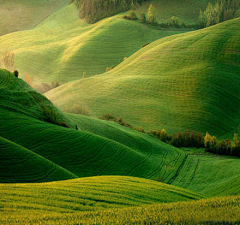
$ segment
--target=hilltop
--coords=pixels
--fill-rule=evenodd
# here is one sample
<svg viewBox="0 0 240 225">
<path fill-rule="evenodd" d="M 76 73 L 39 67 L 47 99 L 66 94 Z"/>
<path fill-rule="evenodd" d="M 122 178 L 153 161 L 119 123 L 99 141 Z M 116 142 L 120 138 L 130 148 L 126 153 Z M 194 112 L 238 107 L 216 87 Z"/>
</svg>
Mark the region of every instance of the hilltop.
<svg viewBox="0 0 240 225">
<path fill-rule="evenodd" d="M 141 126 L 147 130 L 164 128 L 170 133 L 188 130 L 199 131 L 203 133 L 207 132 L 220 138 L 232 138 L 234 132 L 239 132 L 239 115 L 239 68 L 240 46 L 239 42 L 240 32 L 239 28 L 240 19 L 234 19 L 205 29 L 172 36 L 160 39 L 138 51 L 114 69 L 104 74 L 90 78 L 71 82 L 51 91 L 45 95 L 60 108 L 69 107 L 74 104 L 85 105 L 89 108 L 90 115 L 98 117 L 107 112 L 117 116 L 121 116 L 128 122 L 134 126 Z"/>
<path fill-rule="evenodd" d="M 94 24 L 89 24 L 79 18 L 79 14 L 74 3 L 64 7 L 51 15 L 34 29 L 19 32 L 15 32 L 4 36 L 0 36 L 0 55 L 9 50 L 15 54 L 15 66 L 19 71 L 22 78 L 27 74 L 33 78 L 34 83 L 57 81 L 63 83 L 79 79 L 83 77 L 85 71 L 88 77 L 105 72 L 107 67 L 115 66 L 122 62 L 126 56 L 128 57 L 140 49 L 145 44 L 166 36 L 189 31 L 186 29 L 182 30 L 180 29 L 174 30 L 170 29 L 156 30 L 150 26 L 133 21 L 122 19 L 122 14 L 104 19 Z"/>
</svg>

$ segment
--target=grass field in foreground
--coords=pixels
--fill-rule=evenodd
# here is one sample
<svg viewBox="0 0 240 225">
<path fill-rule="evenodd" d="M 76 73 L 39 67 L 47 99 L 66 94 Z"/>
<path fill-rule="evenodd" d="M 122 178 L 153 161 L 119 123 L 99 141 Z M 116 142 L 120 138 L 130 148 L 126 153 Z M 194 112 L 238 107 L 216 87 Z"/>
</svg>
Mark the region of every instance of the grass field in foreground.
<svg viewBox="0 0 240 225">
<path fill-rule="evenodd" d="M 51 212 L 60 213 L 75 213 L 81 211 L 94 211 L 102 209 L 115 208 L 119 208 L 165 202 L 173 202 L 193 200 L 197 200 L 203 198 L 204 196 L 183 189 L 158 182 L 140 178 L 117 176 L 99 176 L 97 177 L 92 177 L 45 183 L 35 184 L 0 184 L 1 196 L 0 206 L 2 207 L 7 214 L 12 212 L 19 213 L 24 209 L 33 213 L 41 211 L 45 213 Z"/>
<path fill-rule="evenodd" d="M 36 1 L 28 0 L 1 0 L 0 5 L 0 36 L 16 31 L 19 31 L 33 28 L 38 24 L 44 20 L 50 15 L 57 10 L 68 3 L 68 0 L 40 0 L 42 1 L 34 0 Z"/>
<path fill-rule="evenodd" d="M 124 131 L 120 125 L 113 127 L 112 132 L 119 136 L 119 140 L 113 137 L 93 134 L 79 127 L 77 131 L 73 120 L 59 111 L 43 96 L 35 91 L 23 81 L 14 77 L 14 75 L 5 70 L 0 70 L 0 137 L 4 138 L 18 145 L 18 146 L 31 151 L 49 160 L 78 177 L 94 176 L 101 175 L 125 175 L 155 179 L 167 182 L 173 177 L 184 159 L 185 153 L 173 147 L 159 141 L 148 135 L 143 134 L 130 129 Z M 13 165 L 10 166 L 8 161 L 5 161 L 2 166 L 8 166 L 9 173 L 1 172 L 0 176 L 5 178 L 0 182 L 13 182 L 11 171 L 15 170 Z M 57 125 L 44 121 L 50 116 L 59 120 L 64 119 L 72 128 L 61 127 L 61 123 Z M 40 183 L 43 179 L 41 175 L 41 168 L 36 168 L 36 177 L 29 179 L 25 176 L 25 180 L 20 178 L 21 182 L 29 182 L 33 180 Z M 25 172 L 33 169 L 31 163 L 26 165 Z M 21 151 L 22 158 L 26 158 L 26 151 Z M 5 147 L 1 151 L 4 157 Z M 129 137 L 124 141 L 120 141 L 127 136 Z M 66 175 L 61 178 L 66 180 Z M 42 105 L 46 106 L 44 111 Z M 62 179 L 57 176 L 57 180 Z M 53 114 L 51 110 L 55 110 Z M 15 176 L 17 178 L 18 172 Z"/>
<path fill-rule="evenodd" d="M 239 85 L 240 35 L 240 19 L 235 19 L 205 29 L 172 36 L 161 39 L 145 47 L 130 57 L 114 69 L 104 74 L 90 78 L 67 83 L 47 93 L 46 96 L 62 110 L 75 104 L 84 105 L 89 109 L 90 115 L 98 117 L 106 113 L 111 113 L 116 116 L 121 116 L 128 122 L 134 126 L 142 126 L 145 130 L 165 128 L 169 133 L 188 130 L 198 131 L 204 133 L 208 132 L 220 138 L 232 138 L 234 132 L 238 132 L 239 128 L 240 109 L 239 104 L 240 100 Z"/>
<path fill-rule="evenodd" d="M 15 67 L 20 71 L 20 75 L 24 78 L 24 73 L 28 74 L 34 78 L 34 82 L 44 82 L 59 81 L 62 83 L 82 78 L 84 70 L 88 76 L 98 74 L 105 72 L 107 66 L 115 66 L 122 62 L 124 57 L 128 57 L 141 48 L 143 44 L 154 41 L 160 38 L 188 31 L 186 30 L 156 30 L 146 25 L 141 24 L 137 22 L 122 19 L 120 14 L 113 17 L 107 18 L 95 24 L 89 25 L 79 18 L 78 11 L 73 3 L 63 8 L 50 16 L 33 30 L 17 32 L 4 36 L 0 37 L 0 55 L 7 50 L 15 53 Z"/>
<path fill-rule="evenodd" d="M 185 225 L 187 224 L 191 225 L 204 224 L 214 225 L 221 224 L 239 224 L 240 220 L 239 208 L 240 206 L 240 195 L 236 196 L 232 196 L 217 198 L 207 199 L 196 201 L 172 203 L 156 204 L 148 206 L 134 207 L 130 207 L 123 209 L 117 209 L 101 210 L 94 212 L 79 212 L 75 211 L 74 213 L 64 212 L 60 213 L 55 211 L 39 211 L 28 209 L 28 207 L 19 208 L 18 210 L 9 210 L 8 216 L 0 211 L 1 216 L 0 218 L 1 224 L 15 224 L 19 223 L 26 224 L 163 224 Z"/>
</svg>

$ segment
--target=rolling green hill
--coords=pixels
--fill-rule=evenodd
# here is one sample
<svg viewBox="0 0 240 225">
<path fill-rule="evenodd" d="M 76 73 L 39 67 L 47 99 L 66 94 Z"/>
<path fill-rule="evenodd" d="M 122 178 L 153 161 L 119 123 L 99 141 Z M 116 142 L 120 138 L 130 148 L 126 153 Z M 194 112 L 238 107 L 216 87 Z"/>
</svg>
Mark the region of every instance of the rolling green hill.
<svg viewBox="0 0 240 225">
<path fill-rule="evenodd" d="M 0 82 L 1 86 L 0 93 L 0 136 L 49 160 L 73 174 L 79 177 L 102 175 L 126 175 L 156 179 L 167 182 L 173 177 L 184 159 L 185 153 L 173 147 L 158 141 L 152 137 L 129 129 L 128 129 L 125 135 L 120 125 L 114 127 L 114 132 L 124 136 L 128 136 L 128 140 L 123 142 L 114 138 L 92 134 L 80 129 L 76 130 L 76 122 L 59 111 L 43 96 L 35 91 L 24 82 L 5 70 L 0 70 Z M 62 122 L 62 118 L 68 123 Z M 67 124 L 71 124 L 67 127 L 63 127 Z M 23 157 L 26 157 L 22 150 Z M 52 121 L 57 121 L 54 125 Z"/>
<path fill-rule="evenodd" d="M 43 0 L 39 1 L 25 0 L 1 0 L 0 5 L 0 36 L 16 31 L 19 31 L 33 28 L 38 24 L 44 20 L 50 15 L 54 12 L 67 4 L 68 4 L 68 0 Z"/>
<path fill-rule="evenodd" d="M 141 24 L 137 22 L 121 19 L 122 15 L 118 15 L 103 20 L 91 25 L 80 19 L 75 5 L 71 4 L 54 13 L 50 16 L 34 29 L 27 31 L 16 32 L 5 36 L 0 36 L 0 55 L 6 51 L 10 51 L 15 53 L 15 66 L 20 72 L 20 77 L 24 78 L 24 72 L 34 78 L 34 83 L 55 81 L 59 80 L 62 83 L 82 78 L 84 70 L 88 76 L 98 74 L 105 72 L 107 66 L 115 66 L 122 62 L 124 57 L 128 57 L 141 48 L 143 44 L 154 41 L 162 37 L 178 33 L 186 32 L 188 30 L 156 30 L 146 25 Z"/>
<path fill-rule="evenodd" d="M 170 133 L 188 130 L 199 131 L 203 133 L 207 132 L 220 138 L 226 137 L 232 138 L 234 132 L 238 132 L 240 115 L 239 100 L 239 85 L 240 35 L 240 19 L 234 19 L 209 28 L 163 38 L 145 47 L 126 60 L 114 69 L 104 74 L 90 78 L 71 82 L 51 91 L 45 95 L 61 109 L 70 107 L 74 104 L 84 105 L 89 108 L 90 115 L 98 117 L 107 112 L 117 116 L 121 116 L 128 122 L 134 126 L 141 126 L 147 130 L 164 128 Z"/>
<path fill-rule="evenodd" d="M 52 181 L 70 179 L 77 178 L 77 176 L 64 169 L 48 160 L 24 148 L 1 137 L 0 138 L 0 154 L 1 158 L 0 171 L 1 171 L 0 176 L 0 183 L 11 183 L 32 182 L 37 182 Z M 1 193 L 2 195 L 2 188 Z"/>
</svg>

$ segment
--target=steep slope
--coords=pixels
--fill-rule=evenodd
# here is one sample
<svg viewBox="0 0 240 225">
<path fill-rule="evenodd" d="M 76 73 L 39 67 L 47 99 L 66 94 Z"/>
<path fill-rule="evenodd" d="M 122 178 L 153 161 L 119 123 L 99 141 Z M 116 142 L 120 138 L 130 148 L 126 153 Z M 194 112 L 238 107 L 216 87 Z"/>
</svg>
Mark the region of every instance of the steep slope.
<svg viewBox="0 0 240 225">
<path fill-rule="evenodd" d="M 2 0 L 0 3 L 0 36 L 16 31 L 19 31 L 27 29 L 31 29 L 48 17 L 51 14 L 68 3 L 68 0 L 40 0 L 42 1 L 34 0 L 35 1 L 29 0 Z"/>
<path fill-rule="evenodd" d="M 122 62 L 124 58 L 129 56 L 141 48 L 143 44 L 157 40 L 159 38 L 186 31 L 176 30 L 178 31 L 164 30 L 156 30 L 146 25 L 141 24 L 134 21 L 125 20 L 119 15 L 105 19 L 93 25 L 88 24 L 79 18 L 78 11 L 73 3 L 55 13 L 44 21 L 35 29 L 28 31 L 17 32 L 4 36 L 0 37 L 0 55 L 7 50 L 15 53 L 15 66 L 20 72 L 22 78 L 24 78 L 24 72 L 34 78 L 34 83 L 43 82 L 49 82 L 58 80 L 62 83 L 82 78 L 83 73 L 85 70 L 88 76 L 105 72 L 107 66 L 115 66 Z"/>
<path fill-rule="evenodd" d="M 23 81 L 14 77 L 14 75 L 2 69 L 0 78 L 1 82 L 0 97 L 0 136 L 14 143 L 34 152 L 60 166 L 77 176 L 82 177 L 100 175 L 128 175 L 156 179 L 167 182 L 173 177 L 184 159 L 185 154 L 177 149 L 159 141 L 147 135 L 136 132 L 131 130 L 125 134 L 116 127 L 115 132 L 124 135 L 128 135 L 132 145 L 106 137 L 93 134 L 76 129 L 76 123 L 60 112 L 43 96 L 36 92 Z M 41 119 L 47 109 L 53 107 L 57 113 L 50 113 L 52 120 L 57 121 L 63 118 L 71 124 L 73 124 L 73 128 L 61 126 L 63 124 L 54 124 L 47 120 Z M 48 101 L 48 107 L 44 108 L 38 106 Z M 32 96 L 37 96 L 37 98 L 32 98 Z"/>
<path fill-rule="evenodd" d="M 33 182 L 39 182 L 50 181 L 63 180 L 77 178 L 77 176 L 62 168 L 48 160 L 20 146 L 1 137 L 0 138 L 0 157 L 1 155 L 0 164 L 0 183 L 10 183 Z M 1 192 L 2 195 L 2 189 Z"/>
<path fill-rule="evenodd" d="M 161 39 L 147 46 L 133 55 L 111 71 L 102 75 L 82 80 L 71 82 L 47 93 L 47 97 L 61 108 L 70 107 L 74 104 L 85 105 L 89 108 L 90 114 L 94 116 L 100 116 L 105 113 L 111 113 L 117 116 L 121 116 L 128 122 L 136 126 L 142 126 L 146 129 L 160 129 L 164 128 L 170 133 L 187 130 L 199 131 L 203 133 L 207 131 L 218 137 L 232 137 L 233 133 L 238 131 L 239 127 L 240 110 L 239 106 L 240 98 L 239 88 L 240 36 L 240 19 L 234 19 L 212 27 L 205 29 L 172 36 Z"/>
</svg>

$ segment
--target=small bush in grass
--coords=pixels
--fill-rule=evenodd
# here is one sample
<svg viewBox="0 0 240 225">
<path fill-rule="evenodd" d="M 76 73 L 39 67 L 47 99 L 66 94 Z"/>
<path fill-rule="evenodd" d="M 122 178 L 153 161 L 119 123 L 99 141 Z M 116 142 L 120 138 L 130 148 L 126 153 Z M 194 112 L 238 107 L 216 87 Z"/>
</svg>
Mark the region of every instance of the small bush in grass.
<svg viewBox="0 0 240 225">
<path fill-rule="evenodd" d="M 83 77 L 81 78 L 87 78 L 87 76 L 86 72 L 83 72 Z"/>
<path fill-rule="evenodd" d="M 145 43 L 142 47 L 143 48 L 151 43 L 149 42 Z"/>
<path fill-rule="evenodd" d="M 130 10 L 129 13 L 129 19 L 132 20 L 137 20 L 138 19 L 136 13 L 132 10 Z"/>
<path fill-rule="evenodd" d="M 19 73 L 16 69 L 13 73 L 17 79 L 19 77 Z"/>
<path fill-rule="evenodd" d="M 114 69 L 115 66 L 110 66 L 112 67 L 107 67 L 106 69 L 106 73 L 107 72 L 111 70 Z"/>
<path fill-rule="evenodd" d="M 143 127 L 137 127 L 133 129 L 135 130 L 142 133 L 146 133 Z"/>
<path fill-rule="evenodd" d="M 122 117 L 118 116 L 120 117 L 113 116 L 112 114 L 106 113 L 108 114 L 105 114 L 98 118 L 100 119 L 109 121 L 113 121 L 121 125 L 129 128 L 133 128 L 132 125 L 124 121 Z"/>
</svg>

